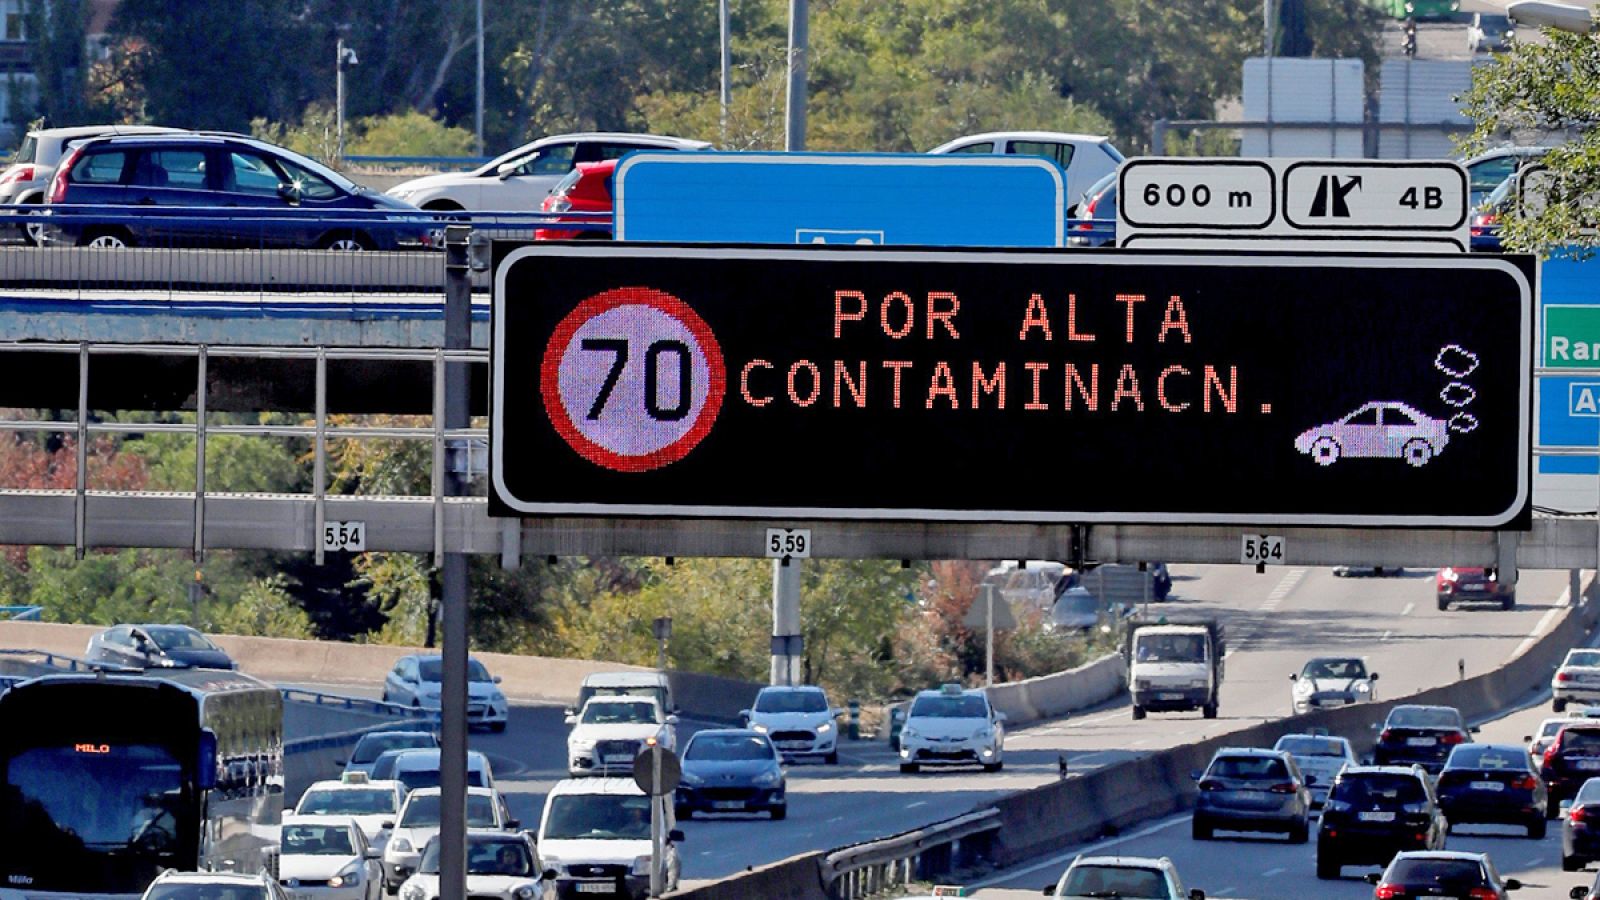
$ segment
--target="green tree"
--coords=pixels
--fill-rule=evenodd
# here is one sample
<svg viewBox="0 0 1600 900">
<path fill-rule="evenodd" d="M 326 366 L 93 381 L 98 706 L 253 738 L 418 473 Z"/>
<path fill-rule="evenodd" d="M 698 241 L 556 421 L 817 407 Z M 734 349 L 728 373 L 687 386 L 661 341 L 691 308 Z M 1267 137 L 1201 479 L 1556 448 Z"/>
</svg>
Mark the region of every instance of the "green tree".
<svg viewBox="0 0 1600 900">
<path fill-rule="evenodd" d="M 1600 34 L 1581 35 L 1545 29 L 1543 42 L 1518 41 L 1513 50 L 1474 68 L 1472 86 L 1461 98 L 1463 110 L 1476 125 L 1463 150 L 1469 154 L 1481 152 L 1492 144 L 1510 138 L 1526 143 L 1565 142 L 1544 157 L 1549 177 L 1540 180 L 1545 187 L 1543 204 L 1514 205 L 1503 213 L 1500 223 L 1501 240 L 1510 249 L 1547 254 L 1559 248 L 1571 246 L 1582 256 L 1588 256 L 1600 242 L 1600 152 L 1600 131 L 1593 127 L 1600 119 Z"/>
</svg>

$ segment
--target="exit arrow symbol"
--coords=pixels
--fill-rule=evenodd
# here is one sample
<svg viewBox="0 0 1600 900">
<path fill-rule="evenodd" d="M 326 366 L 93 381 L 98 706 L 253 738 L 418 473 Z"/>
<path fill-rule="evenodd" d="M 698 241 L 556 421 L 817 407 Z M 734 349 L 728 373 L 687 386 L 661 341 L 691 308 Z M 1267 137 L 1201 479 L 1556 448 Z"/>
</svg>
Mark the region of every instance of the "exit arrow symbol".
<svg viewBox="0 0 1600 900">
<path fill-rule="evenodd" d="M 1308 214 L 1313 217 L 1329 217 L 1328 209 L 1330 194 L 1332 201 L 1332 217 L 1349 218 L 1351 215 L 1345 199 L 1347 195 L 1362 185 L 1363 177 L 1358 175 L 1350 177 L 1341 182 L 1337 175 L 1325 175 L 1320 180 Z"/>
</svg>

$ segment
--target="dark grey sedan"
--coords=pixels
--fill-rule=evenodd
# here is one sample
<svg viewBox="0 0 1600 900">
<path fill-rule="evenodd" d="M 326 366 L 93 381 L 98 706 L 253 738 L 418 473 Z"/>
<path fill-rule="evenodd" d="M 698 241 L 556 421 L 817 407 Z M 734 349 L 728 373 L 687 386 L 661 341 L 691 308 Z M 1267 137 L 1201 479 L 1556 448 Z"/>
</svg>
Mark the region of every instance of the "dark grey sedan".
<svg viewBox="0 0 1600 900">
<path fill-rule="evenodd" d="M 218 669 L 236 669 L 236 663 L 204 634 L 189 626 L 152 624 L 148 625 L 118 625 L 98 633 L 89 640 L 85 650 L 85 658 L 89 661 L 138 668 L 165 667 L 184 667 Z"/>
<path fill-rule="evenodd" d="M 1195 840 L 1210 840 L 1216 830 L 1285 832 L 1293 844 L 1308 841 L 1311 800 L 1307 776 L 1302 776 L 1291 755 L 1282 751 L 1247 748 L 1224 748 L 1217 751 L 1204 773 L 1193 773 L 1200 790 L 1192 822 L 1192 835 Z"/>
<path fill-rule="evenodd" d="M 780 754 L 765 734 L 748 729 L 719 729 L 696 732 L 684 747 L 682 755 L 682 779 L 676 792 L 675 807 L 677 819 L 689 819 L 697 812 L 730 813 L 768 813 L 774 821 L 786 818 L 786 779 Z"/>
</svg>

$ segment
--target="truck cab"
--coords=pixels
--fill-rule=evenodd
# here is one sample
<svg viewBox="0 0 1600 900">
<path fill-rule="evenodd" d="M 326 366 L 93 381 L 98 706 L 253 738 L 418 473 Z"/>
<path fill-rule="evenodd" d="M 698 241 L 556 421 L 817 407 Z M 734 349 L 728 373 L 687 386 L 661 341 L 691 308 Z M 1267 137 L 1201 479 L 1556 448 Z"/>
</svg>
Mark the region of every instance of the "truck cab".
<svg viewBox="0 0 1600 900">
<path fill-rule="evenodd" d="M 1216 718 L 1226 650 L 1222 625 L 1212 620 L 1199 622 L 1136 624 L 1130 627 L 1124 647 L 1128 667 L 1133 719 L 1144 719 L 1148 711 L 1182 711 L 1201 710 L 1205 718 Z"/>
</svg>

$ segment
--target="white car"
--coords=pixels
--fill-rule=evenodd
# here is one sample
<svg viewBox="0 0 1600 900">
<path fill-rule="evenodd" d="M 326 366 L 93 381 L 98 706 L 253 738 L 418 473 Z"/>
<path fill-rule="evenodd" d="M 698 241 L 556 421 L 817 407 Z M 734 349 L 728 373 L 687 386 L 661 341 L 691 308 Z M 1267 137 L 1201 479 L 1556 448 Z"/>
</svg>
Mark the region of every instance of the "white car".
<svg viewBox="0 0 1600 900">
<path fill-rule="evenodd" d="M 1108 897 L 1151 898 L 1155 900 L 1204 900 L 1205 894 L 1200 890 L 1185 891 L 1175 866 L 1168 857 L 1155 858 L 1112 856 L 1081 856 L 1074 859 L 1055 885 L 1044 888 L 1046 896 L 1057 898 L 1103 898 Z"/>
<path fill-rule="evenodd" d="M 1289 676 L 1292 683 L 1291 694 L 1294 714 L 1302 714 L 1316 709 L 1336 707 L 1371 701 L 1375 698 L 1375 683 L 1378 679 L 1378 673 L 1367 671 L 1364 660 L 1358 657 L 1318 657 L 1307 661 L 1300 672 Z"/>
<path fill-rule="evenodd" d="M 190 872 L 167 869 L 156 876 L 143 894 L 141 900 L 194 900 L 198 898 L 228 898 L 232 900 L 291 900 L 280 884 L 264 872 L 248 874 L 210 871 Z"/>
<path fill-rule="evenodd" d="M 939 689 L 919 692 L 911 704 L 899 736 L 899 768 L 902 773 L 915 773 L 924 765 L 981 765 L 985 771 L 996 772 L 1003 768 L 1005 714 L 992 708 L 983 690 L 964 690 L 957 684 L 946 684 Z"/>
<path fill-rule="evenodd" d="M 1311 456 L 1318 465 L 1328 466 L 1343 458 L 1402 458 L 1412 467 L 1421 467 L 1441 452 L 1448 443 L 1449 428 L 1446 421 L 1431 418 L 1404 403 L 1396 402 L 1370 402 L 1334 422 L 1309 429 L 1294 439 L 1297 451 Z"/>
<path fill-rule="evenodd" d="M 1530 757 L 1536 765 L 1542 762 L 1543 754 L 1555 740 L 1562 728 L 1569 724 L 1584 722 L 1584 719 L 1571 716 L 1561 716 L 1543 719 L 1539 728 L 1533 735 L 1524 736 L 1524 740 L 1527 744 Z"/>
<path fill-rule="evenodd" d="M 90 125 L 59 128 L 40 129 L 29 131 L 9 164 L 0 173 L 0 204 L 44 204 L 58 162 L 74 147 L 87 140 L 113 135 L 177 133 L 180 129 L 156 126 L 120 125 Z M 21 230 L 30 243 L 37 245 L 41 242 L 42 225 L 31 223 Z"/>
<path fill-rule="evenodd" d="M 1016 131 L 983 133 L 958 138 L 927 151 L 931 154 L 1023 155 L 1043 157 L 1056 163 L 1065 173 L 1065 196 L 1067 203 L 1073 204 L 1097 181 L 1106 175 L 1115 172 L 1125 157 L 1103 136 L 1041 131 Z M 1070 215 L 1072 210 L 1068 209 L 1063 212 Z"/>
<path fill-rule="evenodd" d="M 416 654 L 400 658 L 384 680 L 383 701 L 428 710 L 439 710 L 441 706 L 443 656 L 436 654 Z M 491 676 L 477 659 L 468 659 L 468 703 L 467 714 L 469 726 L 482 726 L 496 732 L 504 732 L 508 722 L 509 706 L 507 699 L 498 686 L 501 681 L 499 676 Z"/>
<path fill-rule="evenodd" d="M 1576 648 L 1570 650 L 1552 678 L 1553 710 L 1558 713 L 1565 712 L 1569 703 L 1589 703 L 1600 702 L 1600 650 Z"/>
<path fill-rule="evenodd" d="M 541 900 L 555 895 L 553 871 L 543 868 L 537 851 L 525 833 L 481 832 L 469 831 L 466 836 L 466 894 L 474 900 Z M 422 855 L 419 871 L 406 880 L 399 891 L 399 900 L 439 900 L 440 846 L 437 838 L 428 844 Z"/>
<path fill-rule="evenodd" d="M 417 748 L 397 752 L 389 766 L 391 779 L 399 781 L 404 792 L 409 793 L 419 788 L 435 788 L 441 786 L 441 751 L 437 749 Z M 492 767 L 487 757 L 479 751 L 469 750 L 467 754 L 467 783 L 470 787 L 495 788 Z M 380 755 L 378 763 L 382 763 L 385 753 Z"/>
<path fill-rule="evenodd" d="M 740 715 L 749 728 L 767 735 L 785 759 L 806 755 L 820 755 L 828 765 L 838 763 L 838 728 L 836 719 L 841 711 L 831 706 L 825 693 L 819 686 L 769 686 L 760 690 L 751 709 L 743 710 Z"/>
<path fill-rule="evenodd" d="M 388 190 L 388 195 L 427 210 L 514 211 L 537 211 L 550 190 L 579 163 L 617 159 L 635 150 L 703 150 L 712 147 L 707 142 L 668 136 L 622 133 L 580 133 L 549 136 L 519 147 L 469 172 L 431 175 L 402 183 Z"/>
<path fill-rule="evenodd" d="M 378 851 L 370 847 L 361 827 L 352 818 L 345 816 L 286 815 L 282 822 L 279 878 L 291 900 L 381 900 L 382 872 Z"/>
<path fill-rule="evenodd" d="M 343 779 L 319 781 L 308 787 L 293 810 L 294 815 L 342 816 L 355 820 L 371 847 L 382 850 L 389 837 L 385 824 L 394 822 L 404 798 L 404 787 L 397 781 L 370 781 L 363 777 L 347 776 Z"/>
<path fill-rule="evenodd" d="M 1279 738 L 1272 749 L 1289 753 L 1303 774 L 1316 780 L 1309 784 L 1313 807 L 1320 808 L 1324 803 L 1335 777 L 1344 766 L 1359 763 L 1349 742 L 1345 738 L 1323 734 L 1288 734 Z"/>
<path fill-rule="evenodd" d="M 390 838 L 383 852 L 383 873 L 386 884 L 391 891 L 397 889 L 409 876 L 417 871 L 423 849 L 440 831 L 441 793 L 439 788 L 419 788 L 408 796 L 398 818 L 393 824 Z M 520 827 L 520 822 L 511 818 L 503 797 L 494 789 L 469 787 L 467 801 L 467 825 L 469 829 L 513 830 Z"/>
<path fill-rule="evenodd" d="M 1515 37 L 1515 25 L 1506 14 L 1480 12 L 1473 14 L 1467 30 L 1467 48 L 1469 53 L 1504 51 L 1511 50 Z"/>
<path fill-rule="evenodd" d="M 651 860 L 650 799 L 631 778 L 583 778 L 561 780 L 552 787 L 545 801 L 536 842 L 545 866 L 555 871 L 559 897 L 595 893 L 642 897 L 648 893 Z M 677 889 L 681 865 L 676 845 L 685 838 L 676 828 L 671 802 L 658 805 L 665 816 L 664 886 L 667 893 Z"/>
<path fill-rule="evenodd" d="M 596 696 L 587 701 L 580 713 L 565 719 L 573 728 L 568 737 L 569 774 L 575 777 L 596 774 L 630 774 L 635 759 L 646 745 L 652 743 L 675 750 L 677 716 L 665 714 L 656 698 L 644 696 Z"/>
</svg>

